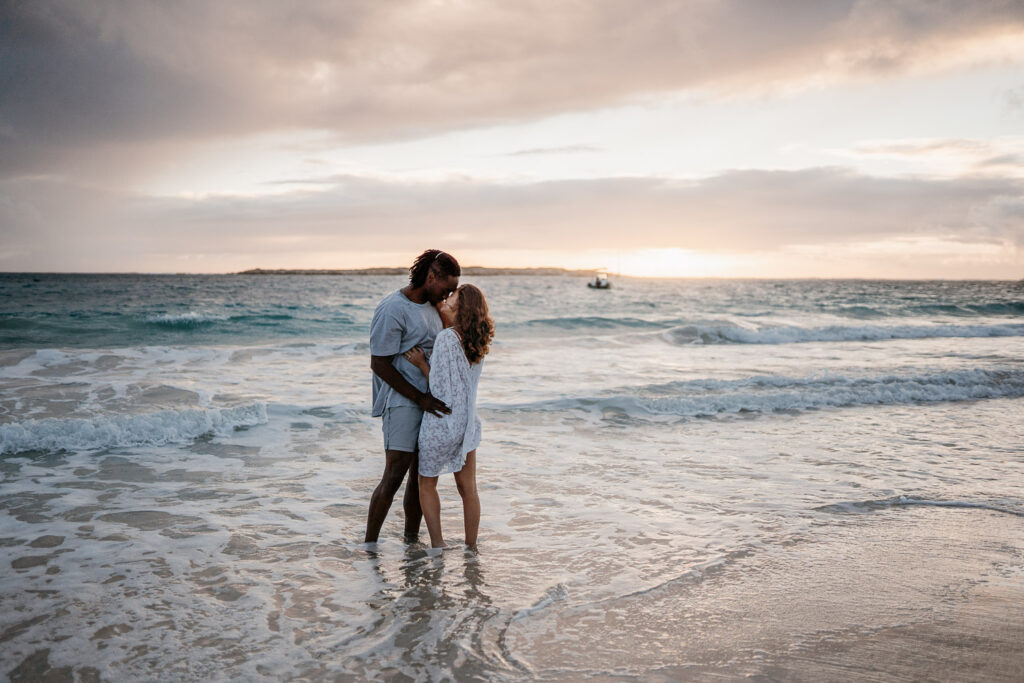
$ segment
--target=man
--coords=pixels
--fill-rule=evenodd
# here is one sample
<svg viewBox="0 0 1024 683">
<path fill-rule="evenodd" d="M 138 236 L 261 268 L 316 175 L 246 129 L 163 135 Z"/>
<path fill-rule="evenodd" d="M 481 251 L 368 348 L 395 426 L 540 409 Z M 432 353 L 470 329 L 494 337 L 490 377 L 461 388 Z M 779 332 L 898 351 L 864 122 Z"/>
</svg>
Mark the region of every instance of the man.
<svg viewBox="0 0 1024 683">
<path fill-rule="evenodd" d="M 410 284 L 386 296 L 376 308 L 371 324 L 370 343 L 373 394 L 372 415 L 382 417 L 386 461 L 384 475 L 371 496 L 364 542 L 376 542 L 382 525 L 406 474 L 410 472 L 404 495 L 405 539 L 410 542 L 417 538 L 422 516 L 418 492 L 417 442 L 423 411 L 439 416 L 452 412 L 443 402 L 430 395 L 428 382 L 419 369 L 403 357 L 404 352 L 416 346 L 422 347 L 429 359 L 435 336 L 444 328 L 436 306 L 457 289 L 461 272 L 458 262 L 451 255 L 439 250 L 425 250 L 415 261 L 410 270 Z"/>
</svg>

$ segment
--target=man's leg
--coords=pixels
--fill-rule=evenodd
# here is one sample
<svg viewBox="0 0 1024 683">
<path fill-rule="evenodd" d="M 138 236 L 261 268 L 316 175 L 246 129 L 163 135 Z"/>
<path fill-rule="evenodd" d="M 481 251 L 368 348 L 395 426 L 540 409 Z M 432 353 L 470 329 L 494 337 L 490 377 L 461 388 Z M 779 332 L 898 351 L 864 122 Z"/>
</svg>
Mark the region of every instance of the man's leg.
<svg viewBox="0 0 1024 683">
<path fill-rule="evenodd" d="M 395 495 L 399 489 L 406 474 L 415 459 L 415 453 L 392 450 L 387 450 L 385 471 L 380 482 L 372 494 L 368 513 L 366 533 L 364 543 L 376 542 L 381 528 L 391 506 Z M 419 526 L 419 517 L 416 521 L 417 531 Z M 415 479 L 415 470 L 411 478 Z"/>
<path fill-rule="evenodd" d="M 403 501 L 405 517 L 405 540 L 409 543 L 417 541 L 422 517 L 422 512 L 419 494 L 418 475 L 418 452 L 413 454 L 409 469 Z"/>
</svg>

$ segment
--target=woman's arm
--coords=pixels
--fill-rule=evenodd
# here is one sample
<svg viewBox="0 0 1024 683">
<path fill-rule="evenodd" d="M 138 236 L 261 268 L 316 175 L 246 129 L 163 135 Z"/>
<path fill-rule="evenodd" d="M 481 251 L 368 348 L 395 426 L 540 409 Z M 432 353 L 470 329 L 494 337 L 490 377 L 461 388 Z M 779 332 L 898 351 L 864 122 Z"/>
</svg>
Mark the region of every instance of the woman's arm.
<svg viewBox="0 0 1024 683">
<path fill-rule="evenodd" d="M 407 360 L 418 368 L 429 382 L 430 370 L 430 366 L 426 360 L 425 355 L 421 347 L 416 346 L 402 354 Z"/>
</svg>

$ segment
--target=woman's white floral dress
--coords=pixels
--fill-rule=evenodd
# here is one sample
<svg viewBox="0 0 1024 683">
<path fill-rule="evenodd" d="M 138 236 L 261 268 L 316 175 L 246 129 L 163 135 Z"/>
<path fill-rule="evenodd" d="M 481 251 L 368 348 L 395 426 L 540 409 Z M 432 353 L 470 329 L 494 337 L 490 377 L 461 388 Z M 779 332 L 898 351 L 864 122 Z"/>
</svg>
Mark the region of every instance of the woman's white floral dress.
<svg viewBox="0 0 1024 683">
<path fill-rule="evenodd" d="M 453 328 L 446 328 L 437 335 L 430 360 L 429 388 L 432 395 L 446 403 L 451 410 L 450 414 L 439 417 L 424 412 L 419 434 L 419 474 L 432 477 L 461 470 L 465 463 L 467 453 L 477 448 L 481 437 L 481 424 L 476 411 L 477 388 L 482 368 L 482 361 L 472 365 L 467 360 L 460 340 Z"/>
</svg>

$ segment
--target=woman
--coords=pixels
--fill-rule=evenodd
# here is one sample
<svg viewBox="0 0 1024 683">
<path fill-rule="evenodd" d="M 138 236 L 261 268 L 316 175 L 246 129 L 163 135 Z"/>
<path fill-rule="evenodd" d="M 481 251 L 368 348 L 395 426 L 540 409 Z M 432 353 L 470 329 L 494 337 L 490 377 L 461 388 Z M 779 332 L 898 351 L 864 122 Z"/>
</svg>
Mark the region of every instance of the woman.
<svg viewBox="0 0 1024 683">
<path fill-rule="evenodd" d="M 484 295 L 476 286 L 465 284 L 437 308 L 446 327 L 436 337 L 429 365 L 419 346 L 406 352 L 405 357 L 422 371 L 428 380 L 431 394 L 449 406 L 451 414 L 439 417 L 424 412 L 419 434 L 419 484 L 420 502 L 433 548 L 445 548 L 440 521 L 440 500 L 436 489 L 438 477 L 443 474 L 454 473 L 456 484 L 463 501 L 466 545 L 472 548 L 476 547 L 480 515 L 480 506 L 476 483 L 475 458 L 481 435 L 481 425 L 475 408 L 478 382 L 481 373 L 483 357 L 487 354 L 494 334 L 494 327 Z"/>
</svg>

